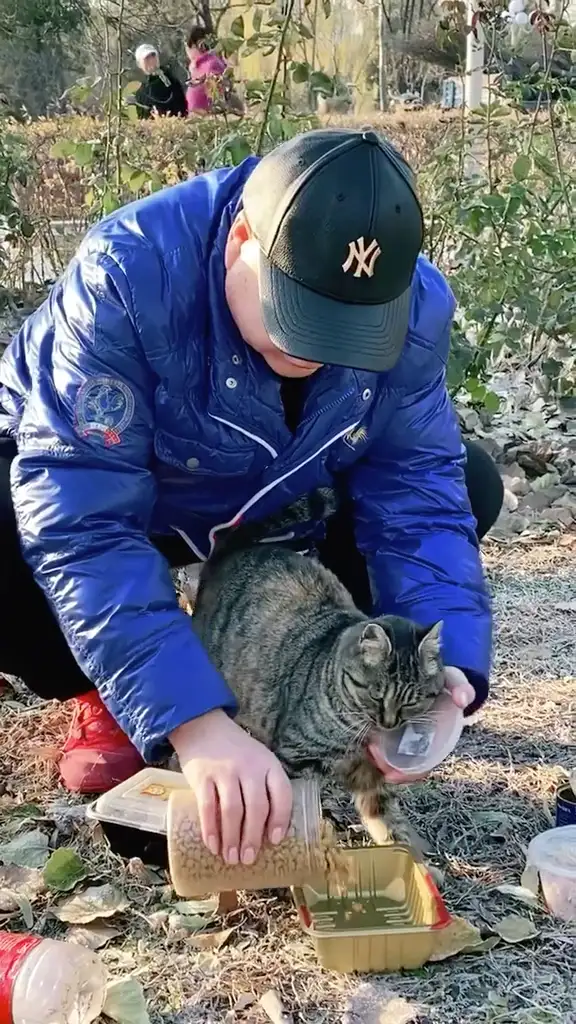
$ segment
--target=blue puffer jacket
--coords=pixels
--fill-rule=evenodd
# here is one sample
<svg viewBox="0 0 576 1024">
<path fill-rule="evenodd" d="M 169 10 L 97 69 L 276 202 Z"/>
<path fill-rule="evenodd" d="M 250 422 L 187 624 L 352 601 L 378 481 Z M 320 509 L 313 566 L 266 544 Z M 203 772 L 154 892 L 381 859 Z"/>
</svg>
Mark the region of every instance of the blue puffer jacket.
<svg viewBox="0 0 576 1024">
<path fill-rule="evenodd" d="M 167 564 L 147 538 L 177 529 L 201 558 L 208 555 L 215 529 L 239 516 L 262 518 L 343 472 L 355 505 L 358 544 L 367 557 L 377 598 L 376 609 L 412 617 L 425 624 L 444 619 L 444 660 L 468 672 L 480 701 L 486 697 L 491 643 L 490 612 L 463 475 L 464 455 L 458 426 L 444 383 L 454 299 L 441 274 L 423 257 L 415 274 L 409 335 L 401 360 L 391 373 L 378 374 L 327 366 L 309 379 L 302 421 L 295 436 L 285 426 L 278 379 L 240 337 L 225 303 L 223 252 L 227 234 L 254 158 L 235 169 L 212 172 L 122 208 L 93 228 L 45 303 L 23 326 L 2 361 L 0 400 L 19 451 L 13 467 L 13 495 L 25 556 L 54 608 L 78 663 L 98 688 L 109 709 L 146 758 L 153 760 L 174 728 L 218 705 L 234 711 L 234 699 L 191 631 L 188 617 L 178 608 Z"/>
</svg>

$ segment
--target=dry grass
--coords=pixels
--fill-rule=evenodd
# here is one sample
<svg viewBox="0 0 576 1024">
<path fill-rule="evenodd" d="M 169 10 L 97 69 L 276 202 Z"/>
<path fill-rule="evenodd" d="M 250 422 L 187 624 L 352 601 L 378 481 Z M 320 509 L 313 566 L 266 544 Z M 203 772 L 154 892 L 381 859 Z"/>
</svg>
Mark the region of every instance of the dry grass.
<svg viewBox="0 0 576 1024">
<path fill-rule="evenodd" d="M 328 974 L 318 967 L 287 900 L 274 895 L 248 896 L 228 924 L 235 930 L 221 951 L 197 951 L 184 941 L 171 941 L 166 931 L 152 932 L 147 919 L 153 910 L 166 906 L 167 890 L 139 882 L 88 828 L 63 819 L 55 841 L 73 841 L 88 859 L 96 878 L 122 880 L 132 905 L 123 920 L 125 936 L 104 954 L 115 973 L 138 972 L 155 1014 L 172 1024 L 244 1021 L 263 1022 L 266 1018 L 256 1002 L 234 1012 L 239 997 L 260 995 L 270 987 L 278 989 L 295 1022 L 303 1024 L 513 1024 L 576 1024 L 576 994 L 573 983 L 576 929 L 525 907 L 494 890 L 502 881 L 518 882 L 530 838 L 549 824 L 556 782 L 576 761 L 576 683 L 574 679 L 574 613 L 558 612 L 556 604 L 574 599 L 576 551 L 567 547 L 503 547 L 487 546 L 486 559 L 494 591 L 498 630 L 494 691 L 490 704 L 463 736 L 458 756 L 447 761 L 428 783 L 406 790 L 405 801 L 414 823 L 434 851 L 434 859 L 446 872 L 445 897 L 450 908 L 485 929 L 510 912 L 533 917 L 541 933 L 536 941 L 520 947 L 499 946 L 486 955 L 461 957 L 408 974 L 364 980 Z M 43 758 L 57 744 L 65 726 L 65 714 L 51 708 L 26 707 L 21 698 L 0 704 L 0 756 L 8 792 L 43 804 L 65 797 L 56 785 L 53 766 Z M 46 918 L 45 928 L 58 927 Z"/>
</svg>

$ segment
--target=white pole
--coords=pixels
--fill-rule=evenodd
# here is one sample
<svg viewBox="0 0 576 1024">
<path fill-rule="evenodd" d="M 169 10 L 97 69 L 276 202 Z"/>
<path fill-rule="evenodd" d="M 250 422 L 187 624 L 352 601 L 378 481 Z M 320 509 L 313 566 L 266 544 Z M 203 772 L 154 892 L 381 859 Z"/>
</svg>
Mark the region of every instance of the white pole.
<svg viewBox="0 0 576 1024">
<path fill-rule="evenodd" d="M 476 9 L 475 0 L 467 0 L 467 25 L 469 29 L 474 25 L 473 31 L 468 31 L 466 39 L 465 95 L 464 99 L 466 112 L 480 107 L 482 100 L 483 70 L 484 64 L 484 36 L 483 29 L 478 20 L 474 23 L 474 17 Z"/>
</svg>

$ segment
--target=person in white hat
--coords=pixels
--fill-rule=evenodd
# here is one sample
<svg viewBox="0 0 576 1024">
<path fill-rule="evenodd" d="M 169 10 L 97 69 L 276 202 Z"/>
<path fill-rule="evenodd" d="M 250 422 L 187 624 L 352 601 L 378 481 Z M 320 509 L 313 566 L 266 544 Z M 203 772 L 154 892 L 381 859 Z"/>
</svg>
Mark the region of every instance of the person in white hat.
<svg viewBox="0 0 576 1024">
<path fill-rule="evenodd" d="M 140 44 L 135 51 L 135 61 L 146 77 L 134 97 L 139 119 L 148 119 L 154 114 L 158 116 L 187 116 L 186 98 L 182 84 L 168 68 L 161 66 L 158 50 L 150 44 Z"/>
</svg>

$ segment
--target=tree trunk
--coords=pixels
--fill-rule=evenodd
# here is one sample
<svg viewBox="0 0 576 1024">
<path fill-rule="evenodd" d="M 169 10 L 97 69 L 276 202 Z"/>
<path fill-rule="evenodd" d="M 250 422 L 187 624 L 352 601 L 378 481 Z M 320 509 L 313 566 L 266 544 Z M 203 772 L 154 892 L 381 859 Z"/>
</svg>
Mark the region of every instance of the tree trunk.
<svg viewBox="0 0 576 1024">
<path fill-rule="evenodd" d="M 378 66 L 379 106 L 380 112 L 388 110 L 388 96 L 386 66 L 386 22 L 384 6 L 384 0 L 380 0 L 378 23 L 378 55 L 379 59 Z"/>
</svg>

